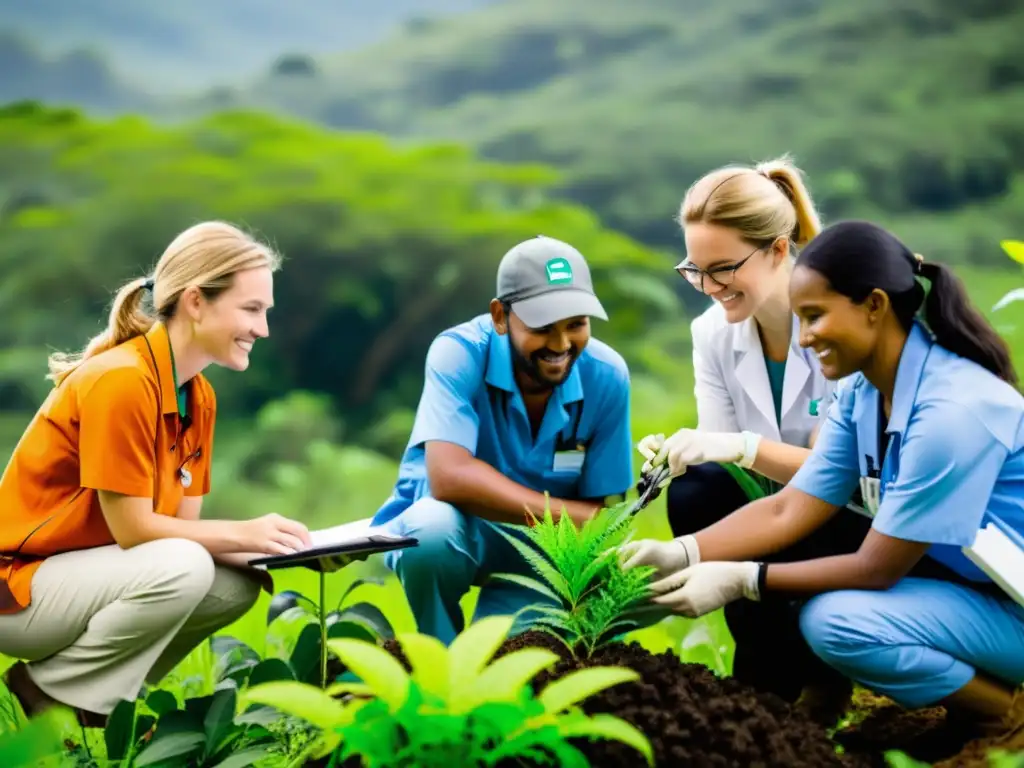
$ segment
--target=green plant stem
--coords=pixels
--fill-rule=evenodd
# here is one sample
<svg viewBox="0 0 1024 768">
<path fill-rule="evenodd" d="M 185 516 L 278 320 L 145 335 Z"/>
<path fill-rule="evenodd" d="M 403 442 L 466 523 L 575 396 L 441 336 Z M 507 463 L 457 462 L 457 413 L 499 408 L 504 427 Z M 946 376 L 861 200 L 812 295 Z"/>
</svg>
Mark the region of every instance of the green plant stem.
<svg viewBox="0 0 1024 768">
<path fill-rule="evenodd" d="M 322 569 L 319 574 L 319 619 L 321 643 L 320 656 L 320 670 L 321 688 L 325 690 L 327 679 L 327 630 L 325 605 L 326 601 L 326 574 Z"/>
</svg>

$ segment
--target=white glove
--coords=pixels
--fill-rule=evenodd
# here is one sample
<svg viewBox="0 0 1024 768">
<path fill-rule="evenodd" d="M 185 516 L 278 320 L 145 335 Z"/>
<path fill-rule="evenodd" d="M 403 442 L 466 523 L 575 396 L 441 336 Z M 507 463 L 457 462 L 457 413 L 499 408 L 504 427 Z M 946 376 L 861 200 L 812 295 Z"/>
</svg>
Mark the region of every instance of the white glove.
<svg viewBox="0 0 1024 768">
<path fill-rule="evenodd" d="M 650 472 L 654 465 L 653 461 L 658 454 L 665 442 L 665 437 L 662 433 L 646 435 L 636 446 L 638 451 L 645 459 L 641 472 L 645 475 Z M 659 488 L 664 489 L 671 483 L 672 477 L 668 476 L 659 484 Z"/>
<path fill-rule="evenodd" d="M 707 432 L 685 428 L 678 431 L 665 440 L 658 452 L 645 466 L 656 466 L 667 461 L 672 478 L 683 474 L 689 465 L 711 462 L 724 463 L 737 463 L 749 467 L 756 453 L 758 436 L 748 433 L 731 433 Z"/>
<path fill-rule="evenodd" d="M 628 543 L 620 547 L 618 551 L 619 561 L 622 569 L 627 570 L 639 566 L 655 566 L 657 578 L 663 578 L 697 563 L 700 559 L 699 548 L 694 537 L 689 534 L 669 541 L 662 541 L 651 539 L 644 539 Z"/>
<path fill-rule="evenodd" d="M 742 597 L 759 601 L 758 579 L 760 565 L 755 562 L 737 562 L 711 561 L 697 564 L 670 575 L 651 585 L 651 590 L 658 595 L 652 602 L 665 606 L 678 615 L 695 618 L 716 610 Z"/>
</svg>

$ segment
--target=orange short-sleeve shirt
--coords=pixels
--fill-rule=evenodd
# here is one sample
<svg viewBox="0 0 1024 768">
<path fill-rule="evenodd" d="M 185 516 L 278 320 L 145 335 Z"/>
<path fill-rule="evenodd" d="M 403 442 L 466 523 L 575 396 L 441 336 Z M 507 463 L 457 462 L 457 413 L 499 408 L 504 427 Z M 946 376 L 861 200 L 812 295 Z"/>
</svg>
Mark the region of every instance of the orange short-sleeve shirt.
<svg viewBox="0 0 1024 768">
<path fill-rule="evenodd" d="M 31 577 L 45 558 L 61 552 L 112 544 L 114 540 L 99 505 L 98 489 L 152 499 L 155 513 L 174 517 L 184 496 L 201 496 L 209 492 L 216 403 L 212 385 L 200 374 L 189 382 L 188 412 L 183 419 L 179 414 L 171 350 L 165 325 L 158 323 L 150 332 L 86 360 L 49 394 L 17 445 L 0 482 L 0 613 L 11 613 L 26 607 L 31 599 Z"/>
</svg>

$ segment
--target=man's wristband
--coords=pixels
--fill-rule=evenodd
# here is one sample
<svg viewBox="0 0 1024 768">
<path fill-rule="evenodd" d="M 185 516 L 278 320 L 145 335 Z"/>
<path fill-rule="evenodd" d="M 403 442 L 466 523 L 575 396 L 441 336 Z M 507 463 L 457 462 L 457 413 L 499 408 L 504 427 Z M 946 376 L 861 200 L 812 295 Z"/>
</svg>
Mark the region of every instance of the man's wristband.
<svg viewBox="0 0 1024 768">
<path fill-rule="evenodd" d="M 757 588 L 757 592 L 759 599 L 765 594 L 766 588 L 766 580 L 768 564 L 769 563 L 761 562 L 758 565 Z"/>
</svg>

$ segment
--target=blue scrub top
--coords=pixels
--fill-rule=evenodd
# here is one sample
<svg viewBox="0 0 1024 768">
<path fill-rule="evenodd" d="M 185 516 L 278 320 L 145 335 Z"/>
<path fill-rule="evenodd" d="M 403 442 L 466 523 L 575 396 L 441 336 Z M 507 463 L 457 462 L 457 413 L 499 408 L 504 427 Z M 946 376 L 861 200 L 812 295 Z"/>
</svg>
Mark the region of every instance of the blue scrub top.
<svg viewBox="0 0 1024 768">
<path fill-rule="evenodd" d="M 373 523 L 378 526 L 394 518 L 418 499 L 431 494 L 425 466 L 425 444 L 429 441 L 444 441 L 458 444 L 517 483 L 539 492 L 548 491 L 554 498 L 597 499 L 626 493 L 633 483 L 633 446 L 630 428 L 629 373 L 624 359 L 607 344 L 592 338 L 575 362 L 568 378 L 553 391 L 534 441 L 525 405 L 514 378 L 509 336 L 496 333 L 490 315 L 482 315 L 438 334 L 427 352 L 424 386 L 393 494 L 376 513 Z"/>
<path fill-rule="evenodd" d="M 891 537 L 932 544 L 928 554 L 972 581 L 991 580 L 964 555 L 960 548 L 972 544 L 979 529 L 992 521 L 1019 541 L 1024 541 L 1024 395 L 982 367 L 939 346 L 919 323 L 914 323 L 899 362 L 890 417 L 882 438 L 888 440 L 888 449 L 880 460 L 880 393 L 859 373 L 842 381 L 812 453 L 791 482 L 795 488 L 837 506 L 845 504 L 863 476 L 880 478 L 881 501 L 872 528 Z"/>
</svg>

